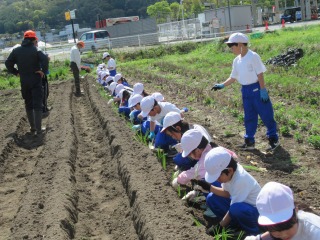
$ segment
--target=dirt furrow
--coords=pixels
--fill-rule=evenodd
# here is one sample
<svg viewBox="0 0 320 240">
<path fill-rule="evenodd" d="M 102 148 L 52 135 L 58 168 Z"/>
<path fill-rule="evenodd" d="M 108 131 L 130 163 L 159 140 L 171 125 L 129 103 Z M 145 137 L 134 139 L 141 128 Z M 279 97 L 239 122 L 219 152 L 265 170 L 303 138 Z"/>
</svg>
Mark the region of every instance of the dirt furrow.
<svg viewBox="0 0 320 240">
<path fill-rule="evenodd" d="M 16 140 L 16 143 L 11 139 L 3 150 L 1 156 L 2 154 L 0 173 L 0 239 L 9 239 L 14 226 L 13 223 L 22 206 L 24 203 L 27 186 L 30 177 L 33 173 L 34 166 L 37 164 L 39 154 L 41 153 L 42 147 L 36 148 L 29 150 L 20 146 L 24 143 L 19 142 L 19 136 L 28 130 L 28 124 L 24 118 L 21 119 L 16 130 L 13 134 Z M 22 140 L 32 142 L 35 140 L 29 137 Z"/>
<path fill-rule="evenodd" d="M 97 117 L 90 107 L 87 97 L 73 98 L 72 110 L 74 117 L 75 128 L 78 145 L 77 157 L 75 164 L 75 168 L 76 188 L 78 196 L 77 215 L 77 223 L 75 226 L 75 239 L 102 239 L 106 240 L 127 239 L 139 239 L 132 224 L 130 205 L 117 172 L 117 163 L 111 155 L 110 146 Z"/>
</svg>

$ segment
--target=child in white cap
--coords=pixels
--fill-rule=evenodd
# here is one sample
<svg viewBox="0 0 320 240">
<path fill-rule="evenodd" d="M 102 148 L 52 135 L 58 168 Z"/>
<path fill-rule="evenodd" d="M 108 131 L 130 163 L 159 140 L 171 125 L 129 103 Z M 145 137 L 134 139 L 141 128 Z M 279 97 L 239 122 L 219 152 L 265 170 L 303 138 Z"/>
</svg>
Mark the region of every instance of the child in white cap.
<svg viewBox="0 0 320 240">
<path fill-rule="evenodd" d="M 186 185 L 193 180 L 200 180 L 205 178 L 205 174 L 206 172 L 204 164 L 204 160 L 208 152 L 212 149 L 218 147 L 218 145 L 208 140 L 202 132 L 197 129 L 190 129 L 185 132 L 182 136 L 181 141 L 182 157 L 187 158 L 192 158 L 197 163 L 191 168 L 181 172 L 172 182 L 172 186 L 176 188 L 178 184 Z M 220 208 L 227 209 L 230 204 L 230 199 L 217 196 L 218 197 L 212 198 L 213 203 Z M 215 180 L 211 182 L 214 186 L 221 187 L 221 184 Z M 227 149 L 225 150 L 237 158 L 236 154 Z M 212 211 L 206 211 L 204 215 L 210 215 Z"/>
<path fill-rule="evenodd" d="M 123 84 L 123 85 L 128 87 L 130 86 L 129 84 L 126 80 L 122 75 L 121 73 L 117 73 L 114 77 L 114 81 L 118 84 Z"/>
<path fill-rule="evenodd" d="M 216 147 L 209 151 L 206 156 L 204 162 L 204 166 L 206 171 L 205 176 L 205 180 L 196 181 L 197 186 L 198 185 L 205 191 L 211 192 L 215 195 L 232 199 L 228 209 L 222 208 L 218 205 L 216 205 L 212 196 L 208 195 L 207 200 L 207 204 L 217 217 L 221 219 L 220 224 L 221 227 L 230 227 L 236 229 L 240 227 L 248 235 L 258 234 L 260 232 L 258 222 L 258 211 L 256 207 L 256 200 L 261 188 L 259 184 L 234 158 L 227 150 L 222 147 Z M 210 184 L 210 182 L 218 181 L 221 183 L 221 187 L 217 187 Z"/>
<path fill-rule="evenodd" d="M 132 109 L 133 109 L 129 116 L 130 119 L 135 125 L 131 128 L 136 131 L 142 131 L 140 132 L 144 135 L 148 133 L 150 128 L 150 120 L 146 117 L 142 119 L 141 119 L 137 117 L 141 112 L 141 108 L 140 103 L 143 98 L 140 94 L 134 94 L 133 96 L 129 98 L 129 102 L 128 106 Z M 156 135 L 159 132 L 160 126 L 157 124 L 156 123 L 155 130 L 154 129 Z"/>
<path fill-rule="evenodd" d="M 123 88 L 125 89 L 120 90 L 119 94 L 118 95 L 120 99 L 120 103 L 119 105 L 118 112 L 119 114 L 123 114 L 125 117 L 129 118 L 129 116 L 131 109 L 128 105 L 128 101 L 131 96 L 132 92 L 127 89 Z"/>
<path fill-rule="evenodd" d="M 150 94 L 146 93 L 145 89 L 144 91 L 144 86 L 143 84 L 138 82 L 139 83 L 135 83 L 133 87 L 133 94 L 139 94 L 143 96 L 144 97 L 148 96 Z"/>
<path fill-rule="evenodd" d="M 245 237 L 245 240 L 271 240 L 275 239 L 290 240 L 320 240 L 320 217 L 312 213 L 301 211 L 303 210 L 297 210 L 295 206 L 292 190 L 287 186 L 276 182 L 268 182 L 261 190 L 257 198 L 256 204 L 258 209 L 259 214 L 258 223 L 268 231 L 261 235 Z"/>
<path fill-rule="evenodd" d="M 187 131 L 191 129 L 195 129 L 199 130 L 202 134 L 208 141 L 208 142 L 212 142 L 212 139 L 210 135 L 204 127 L 198 124 L 190 124 L 184 120 L 182 118 L 180 113 L 174 112 L 169 112 L 164 118 L 163 123 L 163 127 L 161 131 L 170 136 L 174 139 L 180 142 L 183 134 Z M 182 154 L 181 143 L 179 143 L 175 145 L 174 146 L 179 153 L 173 158 L 174 163 L 175 163 L 180 171 L 188 170 L 189 169 L 194 166 L 197 162 L 187 157 L 182 157 Z"/>
<path fill-rule="evenodd" d="M 261 60 L 260 56 L 256 53 L 250 50 L 247 45 L 249 41 L 248 37 L 242 33 L 233 33 L 231 35 L 226 43 L 236 57 L 233 62 L 232 71 L 229 78 L 221 84 L 215 84 L 212 89 L 215 90 L 219 90 L 237 81 L 242 85 L 242 97 L 244 112 L 244 123 L 245 127 L 244 144 L 238 146 L 245 150 L 250 150 L 255 148 L 255 135 L 258 124 L 258 117 L 259 115 L 267 129 L 266 135 L 269 141 L 270 147 L 266 150 L 271 151 L 276 149 L 279 145 L 277 129 L 277 125 L 274 116 L 273 108 L 265 86 L 264 75 L 266 68 Z"/>
<path fill-rule="evenodd" d="M 102 59 L 107 61 L 107 70 L 109 70 L 110 74 L 110 76 L 115 76 L 117 74 L 116 69 L 116 63 L 114 59 L 112 58 L 108 52 L 104 52 L 103 55 Z"/>
<path fill-rule="evenodd" d="M 178 142 L 172 138 L 164 133 L 159 132 L 155 135 L 155 129 L 156 123 L 157 123 L 162 126 L 162 121 L 166 114 L 173 111 L 174 112 L 181 113 L 180 109 L 175 106 L 174 104 L 167 102 L 159 102 L 155 100 L 152 96 L 148 96 L 143 98 L 140 104 L 141 110 L 141 116 L 144 117 L 150 116 L 150 132 L 148 138 L 151 140 L 155 139 L 154 144 L 156 148 L 162 148 L 160 149 L 168 150 L 170 145 L 174 145 Z"/>
</svg>

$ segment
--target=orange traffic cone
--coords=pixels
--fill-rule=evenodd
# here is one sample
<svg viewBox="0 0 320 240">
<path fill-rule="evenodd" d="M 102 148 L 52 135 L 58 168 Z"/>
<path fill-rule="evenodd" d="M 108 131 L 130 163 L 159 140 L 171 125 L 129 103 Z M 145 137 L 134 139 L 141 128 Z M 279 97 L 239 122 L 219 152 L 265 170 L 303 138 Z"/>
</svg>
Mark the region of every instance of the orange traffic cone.
<svg viewBox="0 0 320 240">
<path fill-rule="evenodd" d="M 268 31 L 269 30 L 268 25 L 268 21 L 266 21 L 265 24 L 265 31 Z"/>
<path fill-rule="evenodd" d="M 286 27 L 285 26 L 285 21 L 286 20 L 282 19 L 282 28 Z"/>
</svg>

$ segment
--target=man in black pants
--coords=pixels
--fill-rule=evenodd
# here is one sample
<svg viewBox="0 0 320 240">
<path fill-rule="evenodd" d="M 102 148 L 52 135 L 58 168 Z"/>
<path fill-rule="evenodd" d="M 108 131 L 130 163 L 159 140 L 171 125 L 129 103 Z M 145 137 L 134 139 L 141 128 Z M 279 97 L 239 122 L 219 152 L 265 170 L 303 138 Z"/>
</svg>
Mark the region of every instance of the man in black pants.
<svg viewBox="0 0 320 240">
<path fill-rule="evenodd" d="M 42 99 L 43 95 L 42 88 L 42 78 L 48 70 L 48 58 L 42 51 L 38 51 L 37 47 L 36 47 L 34 42 L 38 40 L 34 31 L 29 30 L 24 33 L 24 39 L 20 47 L 15 48 L 10 54 L 5 63 L 6 67 L 10 73 L 15 75 L 20 76 L 21 90 L 22 96 L 25 101 L 25 105 L 27 116 L 30 126 L 31 133 L 35 135 L 42 135 Z M 18 68 L 14 68 L 15 64 L 16 64 Z"/>
<path fill-rule="evenodd" d="M 81 96 L 80 82 L 80 78 L 79 76 L 81 69 L 81 62 L 80 49 L 85 47 L 83 46 L 85 46 L 83 41 L 79 41 L 76 45 L 71 48 L 70 59 L 70 66 L 74 76 L 76 92 L 75 93 L 76 96 Z"/>
</svg>

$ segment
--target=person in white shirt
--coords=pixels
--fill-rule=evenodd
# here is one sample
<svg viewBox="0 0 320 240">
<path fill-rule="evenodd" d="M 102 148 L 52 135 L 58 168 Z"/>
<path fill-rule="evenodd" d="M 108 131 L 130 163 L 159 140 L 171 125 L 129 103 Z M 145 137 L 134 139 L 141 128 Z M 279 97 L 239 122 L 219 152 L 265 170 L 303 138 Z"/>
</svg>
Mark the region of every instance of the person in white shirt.
<svg viewBox="0 0 320 240">
<path fill-rule="evenodd" d="M 278 140 L 277 125 L 274 116 L 273 108 L 265 86 L 264 75 L 266 69 L 259 55 L 248 48 L 248 38 L 245 34 L 239 33 L 233 33 L 231 35 L 226 43 L 236 57 L 233 61 L 232 71 L 229 78 L 223 84 L 215 84 L 212 89 L 215 90 L 219 90 L 234 83 L 237 80 L 242 86 L 242 96 L 244 112 L 244 123 L 245 127 L 244 144 L 239 145 L 240 148 L 247 150 L 251 150 L 255 148 L 255 137 L 254 139 L 258 124 L 258 115 L 259 115 L 267 129 L 266 134 L 270 146 L 266 151 L 273 151 L 280 145 Z"/>
<path fill-rule="evenodd" d="M 257 198 L 256 204 L 259 213 L 258 224 L 268 231 L 260 235 L 246 237 L 245 240 L 272 240 L 276 239 L 285 240 L 320 240 L 320 217 L 312 213 L 306 212 L 299 210 L 295 207 L 294 199 L 292 190 L 287 186 L 277 182 L 268 182 L 261 190 Z"/>
<path fill-rule="evenodd" d="M 200 186 L 200 190 L 210 192 L 222 197 L 231 198 L 231 201 L 229 209 L 222 209 L 213 202 L 208 195 L 207 200 L 207 204 L 220 220 L 219 227 L 229 227 L 235 229 L 239 228 L 244 231 L 248 235 L 260 234 L 258 222 L 259 213 L 256 207 L 256 200 L 261 188 L 258 182 L 239 164 L 225 148 L 221 147 L 216 147 L 209 151 L 206 156 L 204 162 L 205 172 L 205 180 L 194 181 L 196 185 Z M 217 181 L 221 183 L 221 187 L 217 187 L 209 183 Z"/>
<path fill-rule="evenodd" d="M 112 58 L 108 52 L 104 52 L 106 53 L 103 53 L 103 58 L 101 59 L 106 60 L 107 60 L 107 69 L 109 70 L 110 76 L 116 76 L 117 72 L 116 71 L 116 63 L 114 59 Z"/>
<path fill-rule="evenodd" d="M 169 150 L 169 146 L 177 143 L 177 141 L 171 137 L 162 132 L 155 133 L 155 128 L 156 124 L 160 125 L 162 129 L 163 119 L 167 113 L 172 112 L 176 112 L 182 114 L 180 109 L 173 104 L 168 102 L 159 102 L 155 100 L 153 96 L 147 96 L 142 99 L 140 104 L 141 110 L 140 114 L 143 118 L 149 116 L 150 122 L 150 132 L 148 138 L 151 140 L 155 140 L 154 143 L 155 148 L 160 148 L 165 150 Z"/>
<path fill-rule="evenodd" d="M 75 86 L 76 90 L 75 95 L 77 96 L 81 96 L 80 83 L 80 76 L 79 76 L 81 69 L 81 61 L 80 50 L 82 47 L 83 49 L 85 45 L 83 41 L 79 41 L 76 45 L 71 48 L 70 59 L 70 67 L 73 73 L 74 78 L 75 82 Z"/>
</svg>

